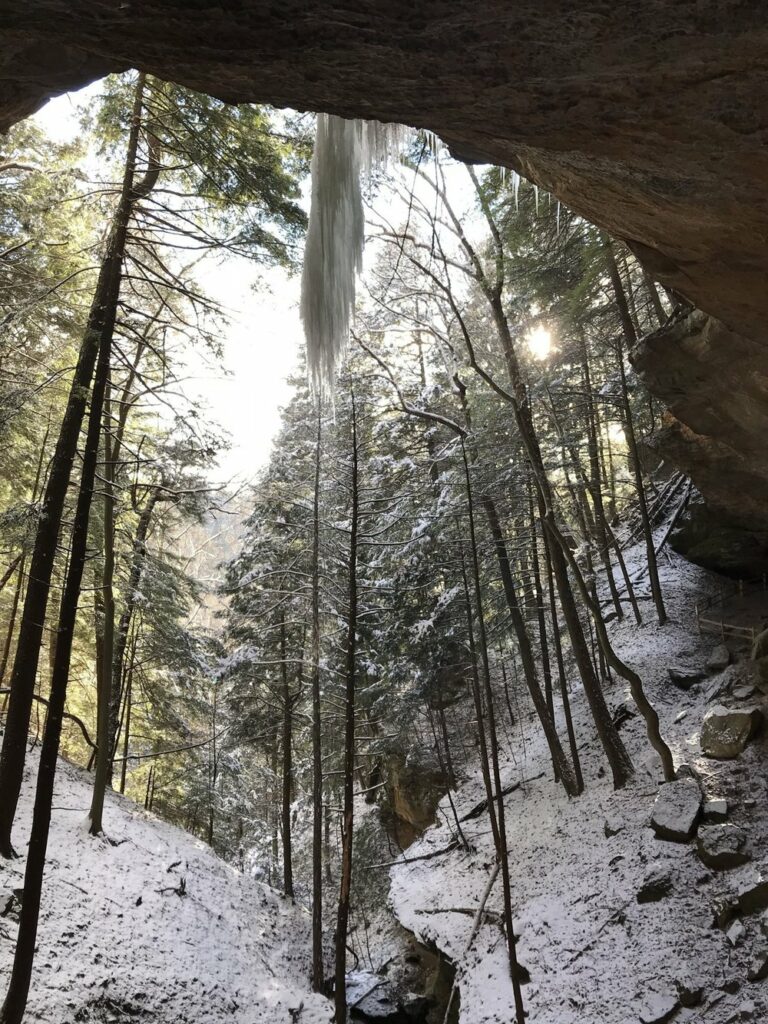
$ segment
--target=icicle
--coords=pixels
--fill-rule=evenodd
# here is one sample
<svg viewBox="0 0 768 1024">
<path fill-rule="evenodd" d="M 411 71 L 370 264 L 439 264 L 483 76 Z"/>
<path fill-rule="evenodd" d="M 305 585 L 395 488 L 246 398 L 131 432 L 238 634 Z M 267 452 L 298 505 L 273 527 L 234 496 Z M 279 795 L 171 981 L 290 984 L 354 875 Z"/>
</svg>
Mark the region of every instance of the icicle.
<svg viewBox="0 0 768 1024">
<path fill-rule="evenodd" d="M 519 173 L 513 170 L 512 172 L 512 185 L 516 211 L 519 209 L 519 199 L 520 177 Z"/>
<path fill-rule="evenodd" d="M 534 185 L 535 206 L 535 210 L 537 217 L 539 212 L 539 191 L 538 186 Z"/>
<path fill-rule="evenodd" d="M 556 210 L 556 235 L 559 236 L 560 232 L 560 224 L 561 204 L 558 199 Z"/>
<path fill-rule="evenodd" d="M 300 310 L 306 339 L 308 370 L 314 386 L 320 389 L 332 382 L 335 368 L 348 342 L 350 318 L 354 310 L 356 277 L 362 268 L 364 236 L 364 215 L 361 188 L 361 176 L 366 177 L 386 162 L 393 149 L 400 144 L 404 131 L 400 126 L 344 119 L 332 115 L 320 114 L 317 118 L 316 140 L 311 165 L 311 206 L 303 266 Z"/>
</svg>

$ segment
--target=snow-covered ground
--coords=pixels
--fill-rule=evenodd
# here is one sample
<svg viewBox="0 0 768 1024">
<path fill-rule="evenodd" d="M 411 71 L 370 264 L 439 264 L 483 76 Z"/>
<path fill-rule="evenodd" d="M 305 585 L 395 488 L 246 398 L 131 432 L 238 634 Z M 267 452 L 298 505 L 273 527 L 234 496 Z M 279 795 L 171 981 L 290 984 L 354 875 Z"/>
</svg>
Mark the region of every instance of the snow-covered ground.
<svg viewBox="0 0 768 1024">
<path fill-rule="evenodd" d="M 68 764 L 60 762 L 37 953 L 27 1020 L 56 1024 L 137 1020 L 167 1024 L 327 1024 L 331 1016 L 330 1002 L 309 992 L 310 921 L 307 914 L 272 890 L 236 872 L 191 836 L 143 812 L 128 800 L 109 793 L 105 815 L 110 841 L 88 837 L 83 824 L 90 801 L 89 776 Z M 4 991 L 9 972 L 16 926 L 11 913 L 0 917 L 0 987 Z M 6 908 L 13 890 L 23 884 L 23 861 L 0 862 L 0 915 Z M 30 757 L 16 834 L 20 846 L 30 821 L 34 757 Z"/>
<path fill-rule="evenodd" d="M 753 953 L 766 944 L 759 915 L 744 918 L 745 933 L 734 947 L 713 921 L 713 902 L 733 884 L 737 872 L 711 872 L 699 861 L 693 845 L 657 840 L 648 822 L 662 776 L 657 758 L 648 745 L 640 716 L 629 719 L 620 730 L 636 765 L 636 778 L 625 790 L 614 792 L 599 753 L 596 737 L 579 694 L 573 696 L 587 791 L 571 801 L 553 780 L 540 730 L 530 717 L 523 723 L 524 755 L 504 764 L 504 785 L 519 779 L 533 779 L 506 798 L 507 821 L 519 960 L 532 975 L 523 992 L 531 1024 L 633 1024 L 644 1021 L 704 1022 L 714 1024 L 743 1020 L 768 1021 L 768 982 L 749 983 L 746 976 Z M 487 814 L 463 823 L 472 851 L 457 850 L 416 861 L 449 845 L 448 806 L 444 799 L 440 824 L 429 830 L 391 872 L 391 902 L 398 919 L 421 938 L 433 942 L 460 966 L 461 1024 L 510 1024 L 514 1017 L 504 940 L 497 923 L 485 923 L 467 951 L 473 920 L 468 912 L 478 905 L 495 861 Z M 642 604 L 647 623 L 639 628 L 628 620 L 614 629 L 616 648 L 640 674 L 658 710 L 677 765 L 685 761 L 698 771 L 708 797 L 726 796 L 731 809 L 730 819 L 747 830 L 755 863 L 765 856 L 768 831 L 765 774 L 766 741 L 751 744 L 737 762 L 711 761 L 700 756 L 698 736 L 705 705 L 704 685 L 685 693 L 670 684 L 666 667 L 679 661 L 703 662 L 714 644 L 696 634 L 693 603 L 713 585 L 706 573 L 676 558 L 662 573 L 671 622 L 659 629 L 649 600 Z M 659 902 L 637 903 L 637 893 L 647 875 L 658 870 L 671 876 L 671 892 Z M 456 798 L 460 815 L 484 797 L 480 772 L 461 786 Z M 679 985 L 704 989 L 698 1007 L 672 1009 Z M 612 707 L 630 699 L 619 682 L 608 695 Z M 501 884 L 498 880 L 486 906 L 501 911 Z"/>
</svg>

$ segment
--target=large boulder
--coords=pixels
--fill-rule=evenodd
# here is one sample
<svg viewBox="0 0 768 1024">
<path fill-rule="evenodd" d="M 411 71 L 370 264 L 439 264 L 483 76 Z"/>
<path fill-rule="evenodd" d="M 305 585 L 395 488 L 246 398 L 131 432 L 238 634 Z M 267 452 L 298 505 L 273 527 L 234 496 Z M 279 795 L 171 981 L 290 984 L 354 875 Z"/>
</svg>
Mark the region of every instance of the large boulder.
<svg viewBox="0 0 768 1024">
<path fill-rule="evenodd" d="M 728 823 L 704 825 L 699 828 L 697 838 L 697 851 L 700 858 L 705 865 L 716 870 L 725 870 L 737 867 L 748 862 L 751 858 L 748 848 L 747 835 L 742 829 L 735 825 Z"/>
<path fill-rule="evenodd" d="M 760 707 L 728 708 L 723 705 L 716 705 L 707 712 L 703 721 L 700 738 L 702 753 L 706 756 L 719 759 L 731 759 L 739 756 L 749 741 L 756 733 L 762 723 L 763 715 Z"/>
<path fill-rule="evenodd" d="M 664 784 L 659 790 L 651 816 L 651 824 L 658 838 L 676 842 L 686 842 L 693 837 L 701 810 L 702 796 L 698 783 L 692 778 L 684 778 Z"/>
</svg>

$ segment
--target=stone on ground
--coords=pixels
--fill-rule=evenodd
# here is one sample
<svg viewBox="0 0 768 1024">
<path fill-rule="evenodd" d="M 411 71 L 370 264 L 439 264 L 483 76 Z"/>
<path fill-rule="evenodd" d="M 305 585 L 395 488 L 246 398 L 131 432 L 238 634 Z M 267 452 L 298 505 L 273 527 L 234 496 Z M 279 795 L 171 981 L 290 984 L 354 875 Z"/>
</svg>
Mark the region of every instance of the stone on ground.
<svg viewBox="0 0 768 1024">
<path fill-rule="evenodd" d="M 683 690 L 688 690 L 703 679 L 706 673 L 701 667 L 681 664 L 677 664 L 672 666 L 668 667 L 668 674 L 671 681 L 674 685 Z"/>
<path fill-rule="evenodd" d="M 768 977 L 768 947 L 762 946 L 754 951 L 748 971 L 748 980 L 752 982 L 761 981 Z"/>
<path fill-rule="evenodd" d="M 645 1000 L 641 1008 L 639 1018 L 642 1024 L 664 1024 L 672 1019 L 680 1005 L 676 996 L 652 993 Z"/>
<path fill-rule="evenodd" d="M 704 864 L 716 870 L 727 870 L 747 863 L 751 858 L 747 845 L 747 834 L 735 824 L 718 824 L 704 825 L 699 828 L 697 838 L 697 853 Z"/>
<path fill-rule="evenodd" d="M 736 882 L 735 894 L 739 909 L 744 913 L 754 913 L 768 907 L 768 873 L 765 868 L 759 865 L 742 868 Z"/>
<path fill-rule="evenodd" d="M 719 672 L 725 669 L 730 663 L 730 652 L 728 648 L 725 644 L 720 644 L 714 647 L 707 660 L 706 665 L 707 669 L 712 672 Z"/>
<path fill-rule="evenodd" d="M 667 896 L 671 891 L 673 886 L 671 874 L 662 868 L 653 868 L 646 876 L 637 892 L 636 899 L 639 904 L 658 902 Z"/>
<path fill-rule="evenodd" d="M 703 978 L 694 976 L 685 976 L 687 977 L 677 979 L 676 983 L 678 998 L 681 1005 L 686 1008 L 692 1008 L 698 1006 L 701 1002 L 703 998 L 705 989 L 705 982 Z"/>
<path fill-rule="evenodd" d="M 715 798 L 704 802 L 702 813 L 705 820 L 711 822 L 722 822 L 726 820 L 728 813 L 728 802 L 723 798 Z"/>
<path fill-rule="evenodd" d="M 694 779 L 682 778 L 660 786 L 651 817 L 651 824 L 658 838 L 676 842 L 688 842 L 694 835 L 701 808 L 702 798 L 700 788 Z"/>
<path fill-rule="evenodd" d="M 732 693 L 734 699 L 741 701 L 746 701 L 755 696 L 756 691 L 756 687 L 750 683 L 747 682 L 733 688 Z"/>
<path fill-rule="evenodd" d="M 705 756 L 720 759 L 730 759 L 739 756 L 758 729 L 763 719 L 762 711 L 758 707 L 744 708 L 728 708 L 723 705 L 716 705 L 707 712 L 703 720 L 700 738 L 701 749 Z"/>
<path fill-rule="evenodd" d="M 726 936 L 731 945 L 735 947 L 743 940 L 746 934 L 746 930 L 741 922 L 737 920 L 730 925 L 726 932 Z"/>
</svg>

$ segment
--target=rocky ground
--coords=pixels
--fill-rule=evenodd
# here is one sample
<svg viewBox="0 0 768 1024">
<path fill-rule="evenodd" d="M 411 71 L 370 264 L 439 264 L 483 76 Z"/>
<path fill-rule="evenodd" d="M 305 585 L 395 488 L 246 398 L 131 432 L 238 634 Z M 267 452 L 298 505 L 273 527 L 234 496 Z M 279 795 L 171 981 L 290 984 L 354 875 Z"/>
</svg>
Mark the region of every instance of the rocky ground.
<svg viewBox="0 0 768 1024">
<path fill-rule="evenodd" d="M 768 827 L 765 768 L 768 745 L 761 731 L 764 696 L 759 667 L 744 649 L 723 649 L 714 638 L 697 635 L 694 605 L 717 586 L 711 575 L 677 559 L 663 570 L 670 623 L 658 628 L 649 602 L 642 602 L 647 622 L 640 628 L 628 621 L 614 627 L 614 640 L 622 656 L 639 671 L 657 708 L 678 769 L 679 780 L 664 785 L 658 759 L 646 742 L 641 718 L 627 717 L 621 731 L 636 764 L 636 778 L 623 790 L 614 792 L 604 769 L 593 728 L 578 694 L 573 695 L 587 787 L 581 798 L 569 800 L 553 781 L 539 730 L 530 716 L 518 723 L 519 732 L 503 768 L 506 783 L 522 783 L 506 800 L 519 958 L 531 976 L 523 991 L 531 1024 L 660 1024 L 665 1021 L 717 1024 L 768 1020 L 768 858 L 765 852 Z M 503 937 L 497 922 L 501 901 L 499 883 L 488 898 L 489 916 L 467 949 L 473 915 L 492 871 L 494 858 L 487 816 L 472 818 L 462 824 L 471 849 L 450 848 L 449 813 L 444 800 L 441 824 L 429 830 L 392 871 L 391 905 L 402 924 L 458 962 L 462 1024 L 509 1024 L 512 1002 Z M 478 774 L 466 780 L 455 797 L 461 817 L 483 797 Z M 614 711 L 633 710 L 628 695 L 618 683 L 608 695 Z"/>
</svg>

